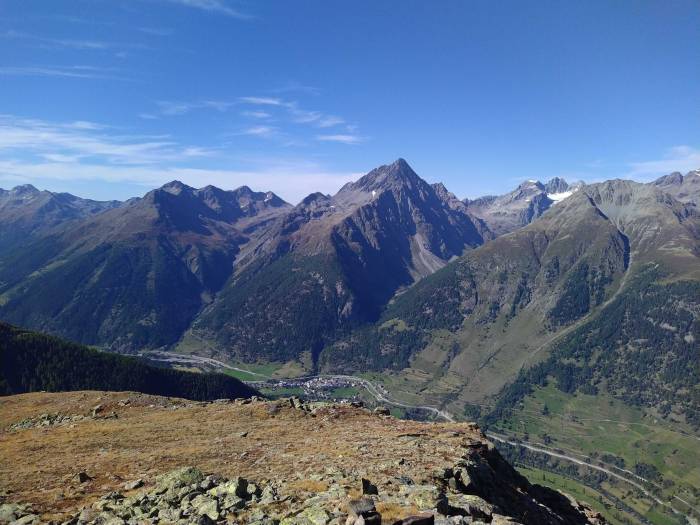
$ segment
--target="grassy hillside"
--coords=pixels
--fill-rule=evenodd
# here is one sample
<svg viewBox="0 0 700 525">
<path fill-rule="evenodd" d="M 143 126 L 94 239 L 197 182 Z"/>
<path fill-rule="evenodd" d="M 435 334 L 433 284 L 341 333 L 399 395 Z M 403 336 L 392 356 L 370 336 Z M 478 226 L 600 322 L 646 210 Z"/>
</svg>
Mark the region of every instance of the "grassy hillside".
<svg viewBox="0 0 700 525">
<path fill-rule="evenodd" d="M 431 384 L 416 385 L 415 391 L 440 391 L 462 403 L 479 401 L 498 392 L 503 385 L 514 378 L 537 348 L 559 330 L 569 327 L 587 315 L 613 293 L 625 272 L 628 260 L 626 238 L 585 199 L 577 199 L 553 211 L 527 228 L 487 243 L 421 281 L 396 298 L 387 308 L 376 325 L 359 330 L 323 351 L 321 363 L 325 370 L 349 370 L 414 369 Z"/>
<path fill-rule="evenodd" d="M 666 282 L 660 269 L 649 266 L 628 283 L 628 288 L 591 320 L 558 342 L 546 359 L 521 374 L 516 381 L 504 389 L 496 406 L 484 419 L 491 430 L 601 464 L 619 473 L 624 471 L 663 501 L 692 517 L 700 505 L 700 388 L 700 283 L 693 281 Z M 611 497 L 624 501 L 633 511 L 652 524 L 683 523 L 679 516 L 628 485 L 609 479 L 592 483 Z M 550 470 L 560 466 L 546 463 L 533 465 Z"/>
<path fill-rule="evenodd" d="M 490 426 L 491 430 L 607 468 L 635 481 L 682 513 L 695 517 L 692 507 L 698 508 L 700 501 L 700 438 L 684 425 L 665 421 L 646 409 L 631 406 L 608 395 L 566 394 L 553 385 L 538 388 L 519 405 Z M 595 489 L 608 499 L 623 501 L 630 509 L 618 508 L 624 516 L 630 510 L 653 524 L 683 523 L 682 519 L 667 508 L 652 501 L 632 486 L 614 478 L 539 454 L 526 453 L 510 459 L 526 465 L 548 471 L 547 478 L 551 481 L 556 479 L 548 474 L 553 471 Z"/>
<path fill-rule="evenodd" d="M 497 420 L 531 393 L 537 385 L 555 384 L 560 391 L 569 394 L 579 393 L 590 394 L 606 393 L 631 405 L 651 409 L 670 422 L 683 423 L 697 430 L 700 426 L 700 321 L 700 282 L 694 281 L 660 282 L 663 276 L 658 268 L 648 267 L 629 284 L 628 290 L 613 301 L 589 322 L 573 331 L 556 345 L 547 359 L 521 373 L 517 380 L 502 391 L 497 409 L 489 416 L 491 421 Z"/>
<path fill-rule="evenodd" d="M 53 337 L 20 329 L 0 322 L 0 396 L 36 391 L 66 391 L 79 390 L 136 391 L 148 394 L 171 396 L 197 400 L 246 397 L 256 394 L 254 390 L 237 379 L 221 374 L 200 374 L 154 367 L 139 359 L 100 352 L 92 349 Z"/>
</svg>

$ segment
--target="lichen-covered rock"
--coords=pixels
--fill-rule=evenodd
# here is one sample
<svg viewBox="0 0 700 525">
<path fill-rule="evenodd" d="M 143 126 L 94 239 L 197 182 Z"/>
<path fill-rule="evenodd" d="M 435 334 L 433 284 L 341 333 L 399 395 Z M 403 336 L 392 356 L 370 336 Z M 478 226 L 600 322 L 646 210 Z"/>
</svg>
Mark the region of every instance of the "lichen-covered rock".
<svg viewBox="0 0 700 525">
<path fill-rule="evenodd" d="M 423 485 L 404 485 L 400 487 L 400 493 L 404 495 L 408 502 L 416 506 L 419 510 L 424 511 L 435 510 L 442 514 L 448 514 L 448 501 L 444 492 L 438 486 L 425 484 Z"/>
<path fill-rule="evenodd" d="M 187 467 L 180 468 L 158 477 L 157 482 L 157 487 L 163 489 L 169 490 L 176 489 L 198 483 L 204 480 L 204 476 L 200 470 L 193 467 L 189 466 Z"/>
<path fill-rule="evenodd" d="M 209 494 L 215 496 L 232 495 L 242 499 L 246 498 L 248 494 L 247 490 L 248 486 L 248 480 L 239 477 L 214 487 L 208 491 Z"/>
<path fill-rule="evenodd" d="M 467 494 L 463 494 L 459 493 L 455 494 L 450 493 L 448 496 L 449 514 L 466 515 L 476 518 L 490 520 L 494 513 L 494 506 L 488 503 L 478 496 Z"/>
<path fill-rule="evenodd" d="M 509 517 L 500 515 L 494 515 L 491 522 L 492 525 L 521 525 L 521 523 Z"/>
<path fill-rule="evenodd" d="M 191 505 L 198 515 L 205 515 L 215 521 L 219 519 L 219 504 L 216 498 L 202 495 L 198 495 L 192 500 Z"/>
<path fill-rule="evenodd" d="M 280 525 L 329 525 L 331 518 L 327 511 L 319 507 L 314 506 L 305 509 L 297 515 L 284 518 L 280 523 Z"/>
<path fill-rule="evenodd" d="M 313 417 L 307 403 L 280 401 L 272 403 L 257 401 L 185 405 L 187 410 L 200 415 L 196 421 L 215 420 L 219 429 L 205 441 L 197 441 L 187 459 L 198 458 L 190 467 L 182 467 L 154 477 L 152 471 L 135 469 L 133 464 L 148 465 L 161 443 L 146 443 L 148 457 L 130 449 L 131 463 L 106 451 L 94 463 L 84 456 L 63 471 L 61 491 L 32 502 L 35 509 L 9 502 L 10 497 L 22 501 L 10 485 L 0 496 L 0 522 L 32 524 L 36 521 L 47 522 L 61 509 L 60 521 L 67 525 L 135 525 L 150 523 L 185 525 L 241 524 L 254 525 L 441 525 L 511 524 L 536 525 L 601 525 L 603 519 L 589 508 L 553 490 L 532 484 L 514 470 L 475 428 L 467 424 L 433 424 L 385 418 L 346 404 L 313 404 Z M 137 428 L 155 413 L 158 426 L 167 420 L 148 396 L 133 397 L 127 413 L 138 414 L 138 405 L 147 404 L 148 410 L 139 416 Z M 60 429 L 87 450 L 97 450 L 103 443 L 85 439 L 84 433 L 69 434 L 69 429 Z M 169 413 L 184 405 L 181 400 L 158 400 Z M 74 474 L 82 469 L 95 477 L 95 481 L 78 484 Z M 34 433 L 44 449 L 55 442 L 41 440 L 43 435 L 58 432 L 47 428 Z M 211 474 L 220 455 L 229 477 Z M 52 505 L 60 496 L 79 502 L 73 507 Z M 26 439 L 22 430 L 3 434 L 6 440 Z M 102 392 L 99 402 L 110 408 L 118 405 Z M 34 458 L 38 466 L 55 468 L 55 454 L 48 465 Z M 77 413 L 83 409 L 63 406 L 61 413 Z M 104 419 L 91 420 L 84 425 L 104 425 Z M 207 426 L 196 433 L 195 440 L 207 432 Z M 104 468 L 106 459 L 114 466 L 111 472 Z M 86 411 L 96 404 L 83 401 Z M 182 412 L 174 420 L 181 426 Z M 104 432 L 91 432 L 87 435 L 103 436 Z M 37 512 L 43 504 L 47 514 Z M 267 409 L 277 407 L 273 416 Z M 232 473 L 246 473 L 243 478 Z M 36 494 L 26 489 L 24 495 Z M 168 432 L 181 432 L 179 427 Z"/>
</svg>

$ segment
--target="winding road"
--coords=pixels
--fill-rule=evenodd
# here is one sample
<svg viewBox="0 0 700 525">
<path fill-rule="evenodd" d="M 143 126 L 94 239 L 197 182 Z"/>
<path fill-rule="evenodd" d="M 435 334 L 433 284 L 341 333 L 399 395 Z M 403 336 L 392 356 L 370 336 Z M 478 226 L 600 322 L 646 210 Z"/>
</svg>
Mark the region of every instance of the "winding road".
<svg viewBox="0 0 700 525">
<path fill-rule="evenodd" d="M 630 485 L 637 489 L 652 501 L 669 509 L 674 513 L 687 519 L 689 523 L 697 525 L 698 521 L 678 510 L 669 503 L 663 501 L 647 490 L 639 483 L 607 468 L 593 464 L 592 458 L 581 455 L 581 459 L 533 445 L 522 441 L 512 441 L 506 436 L 486 430 L 485 434 L 488 438 L 499 442 L 521 447 L 559 459 L 567 461 L 599 471 Z M 449 422 L 456 422 L 455 418 L 448 412 L 433 406 L 421 405 L 411 405 L 393 399 L 379 386 L 366 379 L 348 375 L 314 375 L 296 378 L 301 381 L 317 378 L 325 378 L 346 380 L 356 385 L 362 385 L 378 402 L 404 408 L 427 411 Z M 673 498 L 681 502 L 700 515 L 700 511 L 681 498 L 674 495 Z M 651 482 L 633 473 L 629 473 L 634 477 L 648 483 L 655 485 Z"/>
<path fill-rule="evenodd" d="M 669 509 L 676 514 L 685 517 L 690 524 L 698 525 L 700 522 L 678 510 L 669 503 L 663 501 L 647 490 L 639 483 L 605 467 L 593 464 L 593 460 L 583 455 L 579 458 L 544 448 L 525 441 L 515 441 L 507 436 L 489 431 L 485 431 L 486 436 L 495 441 L 525 448 L 529 450 L 567 461 L 599 471 L 630 485 L 641 492 L 650 500 Z M 382 387 L 365 378 L 349 375 L 320 374 L 298 377 L 292 380 L 301 382 L 319 378 L 343 380 L 356 386 L 361 385 L 377 402 L 406 409 L 426 411 L 448 422 L 456 422 L 455 417 L 445 410 L 430 405 L 413 405 L 393 399 Z M 232 366 L 216 359 L 193 355 L 179 355 L 166 352 L 150 352 L 143 357 L 165 362 L 206 366 L 224 368 L 260 377 L 260 381 L 245 381 L 252 386 L 273 385 L 277 380 L 256 372 Z M 678 496 L 672 496 L 699 515 L 700 511 Z M 634 477 L 648 483 L 653 483 L 632 473 Z"/>
<path fill-rule="evenodd" d="M 150 351 L 138 354 L 139 356 L 150 360 L 155 361 L 177 364 L 192 365 L 204 365 L 216 368 L 223 368 L 248 374 L 265 379 L 269 379 L 268 376 L 248 370 L 232 366 L 216 359 L 194 355 L 189 355 L 175 354 L 171 352 L 161 351 Z"/>
<path fill-rule="evenodd" d="M 561 459 L 602 472 L 635 487 L 647 497 L 658 504 L 666 507 L 676 514 L 687 518 L 690 522 L 691 518 L 668 503 L 661 500 L 638 483 L 608 469 L 568 455 L 559 453 L 532 445 L 526 442 L 512 441 L 505 436 L 490 432 L 486 432 L 487 437 L 496 441 L 514 446 L 519 446 L 535 452 L 542 453 L 555 458 Z M 681 498 L 673 497 L 684 503 L 697 512 L 698 511 Z"/>
</svg>

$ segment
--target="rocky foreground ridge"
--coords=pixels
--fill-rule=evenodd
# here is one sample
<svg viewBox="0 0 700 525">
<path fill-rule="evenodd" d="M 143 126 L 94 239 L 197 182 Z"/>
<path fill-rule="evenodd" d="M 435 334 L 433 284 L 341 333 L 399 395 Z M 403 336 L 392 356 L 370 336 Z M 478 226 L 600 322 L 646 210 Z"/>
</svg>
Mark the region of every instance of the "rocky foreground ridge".
<svg viewBox="0 0 700 525">
<path fill-rule="evenodd" d="M 0 398 L 0 523 L 93 523 L 97 524 L 156 523 L 231 523 L 269 525 L 324 525 L 508 523 L 537 524 L 603 524 L 603 517 L 562 494 L 528 482 L 503 459 L 474 423 L 428 423 L 407 421 L 347 404 L 305 404 L 294 398 L 276 401 L 246 400 L 203 403 L 129 393 L 75 392 L 58 394 L 38 393 Z"/>
</svg>

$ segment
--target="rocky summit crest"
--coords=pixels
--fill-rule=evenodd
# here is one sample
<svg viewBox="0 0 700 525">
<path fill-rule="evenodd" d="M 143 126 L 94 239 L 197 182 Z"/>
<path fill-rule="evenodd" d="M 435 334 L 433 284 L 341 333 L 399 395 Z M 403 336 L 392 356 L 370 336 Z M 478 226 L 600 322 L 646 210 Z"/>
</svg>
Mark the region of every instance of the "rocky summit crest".
<svg viewBox="0 0 700 525">
<path fill-rule="evenodd" d="M 390 164 L 381 166 L 372 170 L 357 181 L 347 185 L 342 189 L 360 190 L 368 192 L 378 192 L 386 190 L 395 190 L 403 187 L 414 188 L 428 184 L 420 178 L 411 167 L 402 157 Z"/>
<path fill-rule="evenodd" d="M 0 504 L 0 520 L 19 520 L 24 524 L 47 522 L 90 524 L 170 523 L 185 524 L 233 523 L 263 525 L 453 525 L 477 523 L 543 525 L 581 525 L 606 523 L 597 513 L 554 490 L 531 484 L 506 462 L 473 423 L 438 424 L 401 420 L 351 404 L 304 403 L 295 398 L 267 401 L 256 399 L 203 403 L 131 393 L 75 392 L 66 394 L 37 393 L 12 398 L 12 410 L 0 413 L 0 425 L 8 430 L 2 442 L 0 466 L 6 472 L 10 458 L 24 457 L 29 461 L 14 465 L 12 478 L 5 480 L 9 493 Z M 34 416 L 45 410 L 65 414 L 45 424 L 12 426 L 13 418 Z M 104 436 L 110 435 L 110 445 L 105 449 Z M 86 414 L 79 418 L 68 414 Z"/>
</svg>

